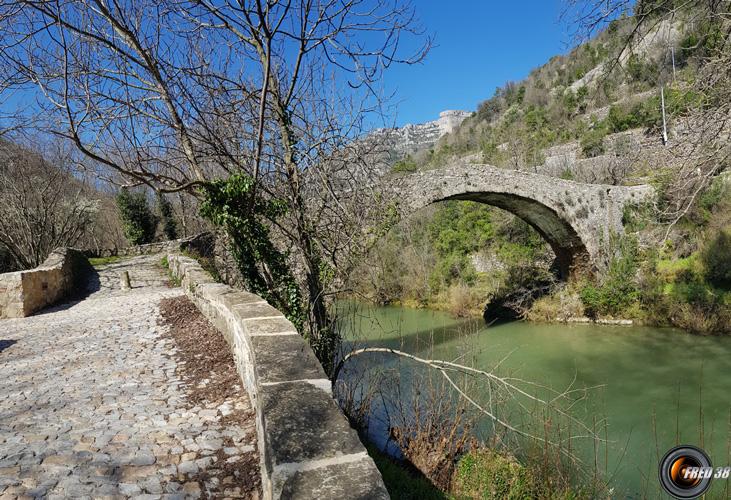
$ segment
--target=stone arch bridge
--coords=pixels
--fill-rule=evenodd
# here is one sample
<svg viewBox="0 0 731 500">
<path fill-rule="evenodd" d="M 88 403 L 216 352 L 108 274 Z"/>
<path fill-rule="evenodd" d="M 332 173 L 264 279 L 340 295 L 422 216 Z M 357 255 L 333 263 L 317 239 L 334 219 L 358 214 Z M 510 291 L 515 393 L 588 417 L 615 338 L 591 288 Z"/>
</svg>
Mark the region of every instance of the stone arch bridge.
<svg viewBox="0 0 731 500">
<path fill-rule="evenodd" d="M 462 200 L 479 202 L 495 206 L 510 212 L 527 222 L 549 243 L 555 254 L 562 277 L 599 271 L 604 267 L 610 252 L 610 239 L 612 234 L 623 234 L 624 230 L 622 222 L 624 207 L 629 204 L 637 204 L 653 198 L 654 190 L 651 186 L 643 185 L 631 187 L 581 183 L 528 172 L 497 168 L 487 165 L 456 164 L 443 168 L 415 173 L 390 181 L 397 197 L 400 215 L 404 217 L 433 203 L 446 200 Z"/>
</svg>

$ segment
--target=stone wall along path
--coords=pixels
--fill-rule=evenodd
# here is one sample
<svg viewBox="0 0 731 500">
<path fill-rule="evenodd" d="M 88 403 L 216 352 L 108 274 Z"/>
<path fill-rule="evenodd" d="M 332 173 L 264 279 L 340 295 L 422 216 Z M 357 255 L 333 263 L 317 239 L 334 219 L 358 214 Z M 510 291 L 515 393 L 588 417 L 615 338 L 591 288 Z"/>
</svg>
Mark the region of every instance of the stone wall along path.
<svg viewBox="0 0 731 500">
<path fill-rule="evenodd" d="M 57 306 L 30 318 L 0 320 L 0 499 L 40 497 L 55 498 L 198 498 L 218 480 L 215 468 L 217 457 L 236 457 L 252 452 L 257 443 L 254 426 L 223 425 L 220 420 L 225 409 L 194 407 L 186 400 L 185 388 L 176 374 L 175 350 L 171 340 L 162 336 L 158 305 L 161 298 L 181 295 L 181 290 L 165 287 L 166 276 L 159 264 L 161 256 L 144 256 L 117 263 L 101 270 L 92 294 L 81 302 Z M 124 292 L 119 289 L 118 272 L 129 269 L 133 289 Z M 242 390 L 240 398 L 229 405 L 251 411 L 249 400 Z"/>
</svg>

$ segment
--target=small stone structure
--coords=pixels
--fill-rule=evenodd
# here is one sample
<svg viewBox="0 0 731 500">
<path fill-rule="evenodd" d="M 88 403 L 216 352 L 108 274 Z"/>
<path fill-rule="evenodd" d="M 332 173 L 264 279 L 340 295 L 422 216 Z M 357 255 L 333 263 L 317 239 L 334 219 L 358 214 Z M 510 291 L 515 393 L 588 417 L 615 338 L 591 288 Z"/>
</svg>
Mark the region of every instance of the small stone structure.
<svg viewBox="0 0 731 500">
<path fill-rule="evenodd" d="M 218 283 L 193 259 L 170 253 L 168 261 L 172 275 L 180 279 L 185 292 L 207 318 L 221 331 L 232 350 L 237 368 L 255 409 L 260 454 L 263 495 L 265 499 L 284 498 L 333 500 L 347 498 L 388 499 L 388 494 L 377 468 L 332 397 L 331 384 L 311 349 L 289 321 L 277 310 L 259 296 Z"/>
<path fill-rule="evenodd" d="M 400 215 L 406 216 L 430 204 L 445 200 L 461 200 L 481 202 L 509 211 L 527 222 L 543 236 L 554 250 L 562 275 L 566 277 L 572 274 L 600 270 L 611 254 L 611 238 L 624 232 L 622 221 L 624 206 L 646 202 L 654 197 L 654 189 L 650 186 L 621 186 L 581 183 L 527 172 L 497 168 L 492 166 L 457 163 L 443 168 L 415 173 L 388 181 L 397 194 Z"/>
<path fill-rule="evenodd" d="M 92 272 L 90 264 L 81 251 L 68 248 L 60 248 L 53 251 L 42 265 L 34 269 L 9 273 L 0 274 L 0 319 L 26 317 L 40 310 L 84 289 L 88 274 Z"/>
</svg>

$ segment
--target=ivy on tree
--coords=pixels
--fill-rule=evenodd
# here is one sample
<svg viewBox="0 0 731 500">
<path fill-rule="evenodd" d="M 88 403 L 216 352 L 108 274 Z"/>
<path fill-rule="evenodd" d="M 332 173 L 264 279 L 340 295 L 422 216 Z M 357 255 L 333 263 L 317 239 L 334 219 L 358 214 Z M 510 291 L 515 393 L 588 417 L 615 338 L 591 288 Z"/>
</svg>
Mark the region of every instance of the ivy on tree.
<svg viewBox="0 0 731 500">
<path fill-rule="evenodd" d="M 286 315 L 299 331 L 303 331 L 305 315 L 300 290 L 287 263 L 287 255 L 276 248 L 272 241 L 266 221 L 274 221 L 286 213 L 286 206 L 283 201 L 275 199 L 262 199 L 258 196 L 251 202 L 251 191 L 254 184 L 253 178 L 243 173 L 237 173 L 228 178 L 208 183 L 201 188 L 204 200 L 200 207 L 201 214 L 215 225 L 224 229 L 231 239 L 232 254 L 249 290 L 261 296 Z"/>
</svg>

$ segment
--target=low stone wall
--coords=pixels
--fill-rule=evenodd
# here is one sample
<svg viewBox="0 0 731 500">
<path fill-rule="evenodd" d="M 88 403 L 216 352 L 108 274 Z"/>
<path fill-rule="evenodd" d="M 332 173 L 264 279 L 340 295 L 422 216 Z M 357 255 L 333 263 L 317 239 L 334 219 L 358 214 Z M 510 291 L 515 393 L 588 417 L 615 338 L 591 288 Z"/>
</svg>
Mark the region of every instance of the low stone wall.
<svg viewBox="0 0 731 500">
<path fill-rule="evenodd" d="M 237 368 L 255 408 L 264 498 L 329 499 L 387 499 L 388 495 L 379 472 L 354 431 L 332 397 L 330 382 L 309 346 L 292 325 L 282 314 L 259 296 L 215 282 L 194 259 L 171 253 L 168 260 L 172 274 L 179 279 L 185 292 L 207 318 L 220 330 L 231 347 Z"/>
<path fill-rule="evenodd" d="M 174 253 L 183 250 L 187 250 L 196 251 L 204 255 L 209 252 L 213 244 L 214 237 L 213 233 L 205 232 L 194 236 L 180 239 L 165 241 L 133 246 L 120 249 L 94 249 L 84 250 L 84 255 L 90 258 L 107 257 L 117 256 L 122 257 L 127 257 L 165 253 Z"/>
<path fill-rule="evenodd" d="M 84 289 L 87 278 L 92 269 L 83 253 L 74 249 L 60 248 L 53 251 L 42 265 L 34 269 L 9 273 L 0 274 L 0 319 L 26 317 L 40 310 Z"/>
</svg>

